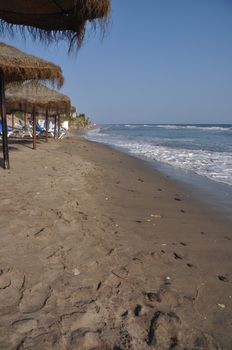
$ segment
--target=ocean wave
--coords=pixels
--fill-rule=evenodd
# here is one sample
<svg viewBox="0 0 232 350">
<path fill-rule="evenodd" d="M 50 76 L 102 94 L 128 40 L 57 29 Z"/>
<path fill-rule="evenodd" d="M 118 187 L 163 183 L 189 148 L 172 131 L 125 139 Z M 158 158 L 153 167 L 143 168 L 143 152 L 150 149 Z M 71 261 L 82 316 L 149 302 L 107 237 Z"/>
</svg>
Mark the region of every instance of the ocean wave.
<svg viewBox="0 0 232 350">
<path fill-rule="evenodd" d="M 133 129 L 140 128 L 138 129 L 143 128 L 153 128 L 157 126 L 154 124 L 122 124 L 124 125 L 120 125 L 126 128 Z"/>
<path fill-rule="evenodd" d="M 213 180 L 231 185 L 232 185 L 232 152 L 211 152 L 200 150 L 195 150 L 181 149 L 171 148 L 163 146 L 156 146 L 149 144 L 132 142 L 134 143 L 127 143 L 122 141 L 117 143 L 120 148 L 125 148 L 131 153 L 139 156 L 144 156 L 147 158 L 165 163 L 175 167 L 193 171 L 198 174 L 205 176 Z"/>
<path fill-rule="evenodd" d="M 138 127 L 138 125 L 132 124 L 125 124 L 124 127 L 133 129 Z"/>
<path fill-rule="evenodd" d="M 230 126 L 226 127 L 228 126 L 221 127 L 223 126 L 204 126 L 198 125 L 200 126 L 194 125 L 183 125 L 165 124 L 160 124 L 155 126 L 159 128 L 174 129 L 191 129 L 196 130 L 219 131 L 231 131 L 232 133 L 232 127 Z"/>
<path fill-rule="evenodd" d="M 106 131 L 110 129 L 110 126 L 96 126 L 96 127 L 86 130 L 85 133 L 86 135 L 90 134 L 88 135 L 94 134 L 98 134 L 99 136 L 104 135 Z"/>
<path fill-rule="evenodd" d="M 86 131 L 86 134 L 96 134 L 100 133 L 101 129 L 102 128 L 91 128 L 93 129 L 88 129 L 90 130 Z"/>
<path fill-rule="evenodd" d="M 176 168 L 180 168 L 185 170 L 192 171 L 200 175 L 208 177 L 212 180 L 225 183 L 232 186 L 232 152 L 220 152 L 197 149 L 193 149 L 170 147 L 164 145 L 154 144 L 144 141 L 134 141 L 118 137 L 114 137 L 107 135 L 95 134 L 90 137 L 92 140 L 111 145 L 139 157 L 144 157 L 153 161 L 153 160 L 168 164 Z"/>
<path fill-rule="evenodd" d="M 223 182 L 232 186 L 232 145 L 231 134 L 219 132 L 216 136 L 210 131 L 231 131 L 231 125 L 209 125 L 205 124 L 199 125 L 145 124 L 140 125 L 136 124 L 122 124 L 116 130 L 114 125 L 104 126 L 92 130 L 87 134 L 87 138 L 101 143 L 105 143 L 119 148 L 124 151 L 135 155 L 139 157 L 145 157 L 148 159 L 168 164 L 174 167 L 192 171 L 216 181 Z M 169 131 L 166 129 L 185 129 L 204 130 L 204 132 L 192 133 L 184 133 L 180 138 L 178 133 Z M 146 125 L 154 128 L 148 131 Z M 161 134 L 157 128 L 164 128 Z M 109 130 L 104 129 L 104 127 L 109 128 Z M 135 129 L 133 132 L 129 129 Z"/>
</svg>

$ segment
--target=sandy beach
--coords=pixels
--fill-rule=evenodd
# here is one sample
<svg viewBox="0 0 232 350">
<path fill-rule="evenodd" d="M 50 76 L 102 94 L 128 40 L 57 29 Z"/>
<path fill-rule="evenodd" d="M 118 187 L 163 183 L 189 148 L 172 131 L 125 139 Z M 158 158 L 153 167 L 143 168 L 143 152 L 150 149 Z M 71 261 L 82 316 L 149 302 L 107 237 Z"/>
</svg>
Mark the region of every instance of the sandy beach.
<svg viewBox="0 0 232 350">
<path fill-rule="evenodd" d="M 171 179 L 152 170 L 144 162 L 101 145 L 78 137 L 70 137 L 60 141 L 40 142 L 37 151 L 33 151 L 30 144 L 10 143 L 11 161 L 11 170 L 0 169 L 0 224 L 0 349 L 9 350 L 17 349 L 44 350 L 56 349 L 85 350 L 213 349 L 232 349 L 231 321 L 232 304 L 231 271 L 232 223 L 219 214 L 191 197 L 189 193 Z"/>
</svg>

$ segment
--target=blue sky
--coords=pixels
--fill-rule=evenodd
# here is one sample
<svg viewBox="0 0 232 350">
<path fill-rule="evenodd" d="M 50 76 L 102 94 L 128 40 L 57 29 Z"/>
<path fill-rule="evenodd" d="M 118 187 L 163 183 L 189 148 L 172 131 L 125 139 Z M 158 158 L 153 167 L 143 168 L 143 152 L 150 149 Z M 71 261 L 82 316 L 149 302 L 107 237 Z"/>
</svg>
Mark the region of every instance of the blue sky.
<svg viewBox="0 0 232 350">
<path fill-rule="evenodd" d="M 103 41 L 99 40 L 99 36 L 89 36 L 84 45 L 77 55 L 67 55 L 67 45 L 63 44 L 46 46 L 38 42 L 34 43 L 28 36 L 25 41 L 19 37 L 1 39 L 27 52 L 57 63 L 62 67 L 66 80 L 62 92 L 68 94 L 79 112 L 85 112 L 95 123 L 232 123 L 232 0 L 112 0 L 111 21 L 107 35 Z"/>
</svg>

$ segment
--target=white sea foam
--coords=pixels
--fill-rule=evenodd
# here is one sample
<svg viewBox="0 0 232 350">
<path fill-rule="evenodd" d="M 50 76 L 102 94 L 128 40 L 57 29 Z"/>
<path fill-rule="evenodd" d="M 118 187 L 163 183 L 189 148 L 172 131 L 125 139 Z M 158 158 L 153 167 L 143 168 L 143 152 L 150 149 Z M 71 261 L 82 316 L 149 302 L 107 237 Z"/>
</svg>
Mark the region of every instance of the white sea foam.
<svg viewBox="0 0 232 350">
<path fill-rule="evenodd" d="M 102 133 L 88 135 L 90 139 L 100 142 L 110 144 L 137 156 L 145 157 L 151 160 L 154 160 L 168 164 L 174 167 L 192 171 L 200 175 L 202 175 L 216 181 L 225 183 L 232 186 L 232 152 L 217 152 L 202 150 L 191 150 L 183 148 L 177 148 L 160 145 L 142 141 L 131 141 L 118 137 L 113 137 Z"/>
<path fill-rule="evenodd" d="M 88 132 L 90 134 L 99 134 L 101 130 L 101 128 L 91 128 L 93 129 L 89 129 Z"/>
<path fill-rule="evenodd" d="M 170 125 L 163 124 L 155 125 L 149 124 L 137 125 L 127 124 L 116 126 L 112 125 L 106 126 L 92 130 L 87 133 L 87 137 L 93 140 L 115 146 L 134 155 L 161 162 L 168 164 L 174 167 L 192 171 L 216 181 L 225 183 L 232 186 L 232 147 L 230 134 L 221 133 L 221 131 L 232 131 L 231 125 L 223 127 L 220 125 L 205 126 L 191 125 Z M 169 131 L 165 132 L 166 129 L 194 129 L 194 133 L 184 133 L 181 137 Z M 161 134 L 157 128 L 164 128 Z M 212 132 L 210 131 L 216 131 L 216 138 Z M 146 130 L 150 126 L 154 130 Z M 129 130 L 137 128 L 135 131 Z M 199 131 L 195 136 L 195 131 Z M 205 130 L 204 134 L 201 130 Z"/>
<path fill-rule="evenodd" d="M 180 125 L 164 124 L 160 124 L 155 126 L 159 128 L 174 129 L 188 129 L 192 130 L 213 131 L 231 131 L 232 133 L 232 128 L 230 127 L 211 126 L 207 126 L 187 125 Z"/>
<path fill-rule="evenodd" d="M 138 125 L 128 124 L 123 125 L 128 128 L 129 128 L 133 129 L 138 127 Z"/>
<path fill-rule="evenodd" d="M 137 155 L 141 155 L 154 160 L 166 163 L 175 167 L 193 171 L 200 175 L 206 176 L 211 179 L 217 181 L 226 183 L 232 185 L 232 152 L 213 152 L 198 150 L 194 150 L 171 148 L 163 146 L 160 146 L 143 143 L 131 142 L 122 142 L 117 142 L 117 146 L 121 148 L 125 148 L 131 153 Z"/>
</svg>

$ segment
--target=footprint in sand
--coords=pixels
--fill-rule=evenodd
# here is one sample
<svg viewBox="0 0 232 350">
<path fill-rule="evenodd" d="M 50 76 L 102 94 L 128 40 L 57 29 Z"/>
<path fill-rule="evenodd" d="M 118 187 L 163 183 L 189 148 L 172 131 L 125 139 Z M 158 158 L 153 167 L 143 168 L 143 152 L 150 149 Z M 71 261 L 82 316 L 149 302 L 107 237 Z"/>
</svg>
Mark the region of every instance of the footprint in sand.
<svg viewBox="0 0 232 350">
<path fill-rule="evenodd" d="M 224 240 L 225 239 L 230 241 L 232 239 L 230 237 L 226 236 L 224 236 Z"/>
<path fill-rule="evenodd" d="M 208 335 L 201 332 L 201 331 L 192 329 L 187 332 L 179 332 L 183 327 L 182 321 L 178 315 L 172 311 L 168 312 L 164 312 L 159 310 L 156 310 L 151 319 L 148 329 L 147 336 L 145 340 L 148 346 L 154 346 L 158 349 L 175 349 L 179 348 L 190 349 L 207 349 L 214 350 L 219 349 L 218 344 L 216 344 L 213 338 Z"/>
<path fill-rule="evenodd" d="M 110 256 L 114 251 L 116 249 L 112 248 L 107 252 L 106 256 L 107 255 Z"/>
<path fill-rule="evenodd" d="M 182 260 L 183 258 L 179 253 L 178 255 L 175 251 L 173 254 L 175 259 L 178 260 Z"/>
<path fill-rule="evenodd" d="M 225 282 L 229 282 L 228 278 L 227 277 L 222 275 L 219 275 L 217 276 L 220 281 Z"/>
<path fill-rule="evenodd" d="M 189 263 L 185 264 L 190 268 L 194 268 L 195 266 L 193 264 Z"/>
<path fill-rule="evenodd" d="M 142 309 L 142 306 L 139 304 L 137 304 L 134 310 L 134 314 L 137 318 L 140 314 Z"/>
<path fill-rule="evenodd" d="M 163 284 L 162 284 L 157 292 L 145 292 L 144 295 L 145 300 L 152 303 L 162 303 L 162 305 L 168 305 L 177 306 L 181 304 L 182 297 L 181 299 L 180 295 L 176 292 L 171 290 L 169 286 L 165 283 Z"/>
<path fill-rule="evenodd" d="M 122 279 L 126 279 L 128 275 L 128 270 L 124 267 L 118 267 L 120 268 L 116 268 L 110 272 L 118 278 Z"/>
<path fill-rule="evenodd" d="M 166 313 L 158 310 L 154 314 L 150 321 L 150 322 L 146 339 L 146 343 L 150 346 L 155 345 L 159 348 L 173 349 L 177 346 L 179 342 L 178 337 L 178 331 L 180 320 L 178 316 L 174 312 L 170 312 Z"/>
<path fill-rule="evenodd" d="M 14 321 L 14 322 L 10 325 L 14 327 L 15 331 L 16 332 L 23 333 L 27 333 L 31 331 L 37 327 L 38 321 L 32 318 L 22 318 L 24 319 L 19 319 Z"/>
<path fill-rule="evenodd" d="M 82 219 L 86 221 L 87 219 L 88 221 L 88 215 L 81 211 L 78 211 L 79 215 L 80 214 Z"/>
<path fill-rule="evenodd" d="M 32 313 L 37 311 L 43 308 L 46 304 L 51 295 L 51 289 L 49 286 L 45 286 L 41 282 L 30 289 L 26 289 L 24 292 L 22 300 L 20 300 L 19 309 L 22 313 Z"/>
<path fill-rule="evenodd" d="M 126 318 L 128 315 L 128 310 L 127 310 L 121 314 L 122 319 L 123 318 Z"/>
<path fill-rule="evenodd" d="M 9 314 L 16 311 L 17 309 L 23 294 L 23 290 L 25 282 L 25 276 L 21 272 L 12 270 L 8 267 L 0 269 L 0 310 L 1 316 Z"/>
<path fill-rule="evenodd" d="M 160 293 L 150 292 L 149 291 L 146 295 L 146 296 L 150 302 L 158 302 L 160 303 L 162 301 Z"/>
</svg>

